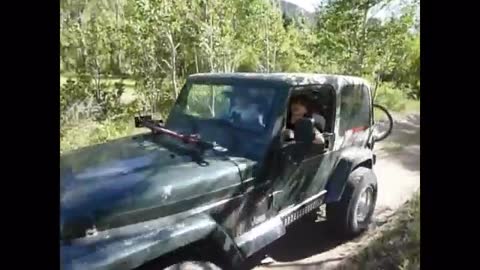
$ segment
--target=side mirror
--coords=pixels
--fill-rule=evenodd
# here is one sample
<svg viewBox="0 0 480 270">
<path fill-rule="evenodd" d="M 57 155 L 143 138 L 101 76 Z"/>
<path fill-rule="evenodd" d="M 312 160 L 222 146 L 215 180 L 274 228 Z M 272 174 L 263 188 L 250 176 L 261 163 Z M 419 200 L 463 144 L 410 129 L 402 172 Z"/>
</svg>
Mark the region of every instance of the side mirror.
<svg viewBox="0 0 480 270">
<path fill-rule="evenodd" d="M 313 130 L 314 124 L 312 119 L 304 118 L 299 120 L 295 123 L 294 132 L 294 136 L 295 144 L 289 144 L 285 150 L 286 155 L 294 162 L 298 164 L 303 160 L 313 145 L 313 141 L 315 137 Z"/>
<path fill-rule="evenodd" d="M 314 128 L 314 124 L 313 119 L 308 118 L 304 118 L 299 120 L 295 123 L 294 132 L 295 141 L 308 145 L 312 144 L 314 139 L 315 139 Z"/>
</svg>

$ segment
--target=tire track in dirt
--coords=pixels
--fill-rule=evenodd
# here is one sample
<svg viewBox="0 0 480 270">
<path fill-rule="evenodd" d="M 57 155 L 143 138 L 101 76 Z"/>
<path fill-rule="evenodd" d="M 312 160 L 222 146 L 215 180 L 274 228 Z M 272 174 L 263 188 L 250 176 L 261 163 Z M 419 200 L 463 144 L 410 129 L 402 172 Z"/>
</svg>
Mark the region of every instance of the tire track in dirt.
<svg viewBox="0 0 480 270">
<path fill-rule="evenodd" d="M 392 134 L 384 141 L 378 143 L 374 149 L 377 156 L 377 162 L 374 169 L 378 178 L 379 191 L 375 213 L 375 220 L 372 225 L 372 229 L 352 241 L 344 242 L 337 240 L 329 234 L 323 221 L 315 223 L 311 222 L 302 222 L 292 225 L 287 234 L 267 248 L 261 253 L 268 255 L 271 263 L 262 265 L 256 262 L 255 270 L 279 269 L 286 270 L 337 269 L 340 263 L 368 244 L 375 232 L 375 227 L 381 226 L 389 220 L 397 209 L 409 199 L 420 186 L 420 114 L 412 114 L 401 119 L 394 116 L 395 124 Z"/>
</svg>

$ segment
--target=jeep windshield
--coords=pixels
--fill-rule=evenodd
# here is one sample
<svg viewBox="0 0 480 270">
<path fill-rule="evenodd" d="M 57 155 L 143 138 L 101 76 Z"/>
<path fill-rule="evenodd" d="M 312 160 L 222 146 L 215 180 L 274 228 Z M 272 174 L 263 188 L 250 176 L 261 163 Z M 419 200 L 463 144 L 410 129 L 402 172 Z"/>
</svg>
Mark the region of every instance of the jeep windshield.
<svg viewBox="0 0 480 270">
<path fill-rule="evenodd" d="M 252 157 L 261 155 L 267 144 L 268 130 L 271 125 L 276 89 L 263 86 L 201 83 L 192 83 L 185 86 L 171 112 L 166 124 L 167 128 L 183 134 L 198 134 L 204 141 L 214 142 L 227 149 L 230 154 L 234 154 L 239 156 Z"/>
</svg>

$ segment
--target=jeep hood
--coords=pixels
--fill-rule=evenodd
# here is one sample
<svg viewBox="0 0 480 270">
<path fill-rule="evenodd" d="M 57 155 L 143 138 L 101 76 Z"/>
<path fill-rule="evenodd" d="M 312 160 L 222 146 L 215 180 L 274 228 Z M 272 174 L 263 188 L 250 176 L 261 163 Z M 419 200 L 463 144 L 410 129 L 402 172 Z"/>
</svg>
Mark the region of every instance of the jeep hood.
<svg viewBox="0 0 480 270">
<path fill-rule="evenodd" d="M 221 156 L 211 153 L 205 155 L 203 164 L 193 160 L 190 154 L 182 154 L 164 142 L 160 135 L 145 134 L 135 137 L 129 137 L 81 149 L 62 156 L 60 164 L 61 204 L 61 238 L 65 240 L 85 236 L 87 230 L 99 231 L 178 213 L 231 196 L 239 192 L 242 177 L 251 177 L 251 172 L 254 162 L 246 159 Z"/>
</svg>

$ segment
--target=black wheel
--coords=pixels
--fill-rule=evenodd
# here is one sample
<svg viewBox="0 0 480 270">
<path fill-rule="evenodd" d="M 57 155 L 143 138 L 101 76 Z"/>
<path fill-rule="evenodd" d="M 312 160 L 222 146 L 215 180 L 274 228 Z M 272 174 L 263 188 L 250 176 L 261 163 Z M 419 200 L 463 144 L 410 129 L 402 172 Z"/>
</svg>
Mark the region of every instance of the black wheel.
<svg viewBox="0 0 480 270">
<path fill-rule="evenodd" d="M 375 174 L 371 169 L 364 167 L 359 167 L 352 172 L 349 177 L 346 184 L 341 200 L 338 202 L 327 204 L 326 209 L 327 222 L 331 230 L 340 236 L 345 237 L 353 237 L 358 235 L 367 229 L 372 220 L 372 216 L 374 211 L 377 197 L 377 182 Z"/>
<path fill-rule="evenodd" d="M 383 115 L 384 114 L 387 119 L 382 119 L 380 122 L 376 123 L 375 124 L 374 134 L 373 134 L 375 142 L 378 142 L 383 140 L 387 138 L 391 133 L 393 129 L 393 119 L 391 115 L 385 107 L 381 105 L 377 104 L 373 104 L 373 107 L 380 111 Z M 384 121 L 385 120 L 388 122 L 385 127 L 385 125 L 383 125 Z"/>
<path fill-rule="evenodd" d="M 214 270 L 231 269 L 229 262 L 218 249 L 207 242 L 200 242 L 189 246 L 185 247 L 148 262 L 134 270 Z"/>
<path fill-rule="evenodd" d="M 182 262 L 171 265 L 165 268 L 162 269 L 164 270 L 221 270 L 223 269 L 213 263 L 209 262 L 197 261 L 184 261 L 186 262 Z"/>
</svg>

